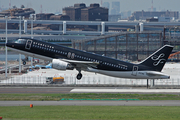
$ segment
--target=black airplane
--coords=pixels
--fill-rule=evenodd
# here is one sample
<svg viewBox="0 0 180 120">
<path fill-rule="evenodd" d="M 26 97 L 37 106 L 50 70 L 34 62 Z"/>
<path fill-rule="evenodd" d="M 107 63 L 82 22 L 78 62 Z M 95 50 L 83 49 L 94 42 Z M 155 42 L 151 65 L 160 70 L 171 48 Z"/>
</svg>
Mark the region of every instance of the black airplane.
<svg viewBox="0 0 180 120">
<path fill-rule="evenodd" d="M 173 46 L 167 45 L 165 45 L 144 60 L 138 64 L 129 63 L 124 61 L 119 60 L 96 54 L 75 49 L 70 48 L 63 46 L 42 41 L 33 39 L 24 38 L 20 38 L 15 41 L 15 42 L 6 44 L 7 47 L 21 54 L 45 60 L 52 61 L 52 68 L 59 70 L 75 69 L 79 72 L 77 76 L 78 81 L 82 78 L 81 70 L 98 73 L 114 77 L 124 78 L 135 79 L 168 79 L 171 77 L 170 76 L 163 73 L 161 71 L 165 64 L 171 52 L 172 52 Z"/>
</svg>

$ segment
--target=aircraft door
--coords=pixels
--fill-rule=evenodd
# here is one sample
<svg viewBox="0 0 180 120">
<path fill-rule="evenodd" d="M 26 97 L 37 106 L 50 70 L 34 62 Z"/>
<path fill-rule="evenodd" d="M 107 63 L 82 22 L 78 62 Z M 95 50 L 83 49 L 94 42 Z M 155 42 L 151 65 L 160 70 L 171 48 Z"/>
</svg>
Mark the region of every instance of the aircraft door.
<svg viewBox="0 0 180 120">
<path fill-rule="evenodd" d="M 32 40 L 27 40 L 25 48 L 26 49 L 30 50 L 32 44 Z"/>
<path fill-rule="evenodd" d="M 138 68 L 138 66 L 133 66 L 132 75 L 137 76 Z"/>
</svg>

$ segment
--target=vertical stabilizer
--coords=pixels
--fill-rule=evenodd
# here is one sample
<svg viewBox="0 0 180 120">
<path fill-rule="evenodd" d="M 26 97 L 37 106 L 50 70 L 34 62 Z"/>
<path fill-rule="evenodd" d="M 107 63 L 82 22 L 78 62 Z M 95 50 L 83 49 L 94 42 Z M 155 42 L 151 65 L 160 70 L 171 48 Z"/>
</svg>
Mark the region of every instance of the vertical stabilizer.
<svg viewBox="0 0 180 120">
<path fill-rule="evenodd" d="M 155 52 L 147 58 L 140 63 L 139 64 L 150 67 L 151 68 L 153 69 L 151 70 L 158 71 L 160 72 L 164 66 L 167 60 L 173 49 L 173 46 L 168 45 L 164 45 L 164 46 Z"/>
</svg>

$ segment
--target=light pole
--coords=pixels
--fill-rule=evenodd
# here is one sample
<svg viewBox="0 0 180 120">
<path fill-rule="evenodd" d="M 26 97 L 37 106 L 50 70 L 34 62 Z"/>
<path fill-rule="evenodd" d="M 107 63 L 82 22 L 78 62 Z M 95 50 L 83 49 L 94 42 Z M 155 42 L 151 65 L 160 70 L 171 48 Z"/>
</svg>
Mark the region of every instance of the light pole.
<svg viewBox="0 0 180 120">
<path fill-rule="evenodd" d="M 19 38 L 21 38 L 21 16 L 19 16 Z M 21 54 L 19 54 L 19 73 L 21 73 Z"/>
<path fill-rule="evenodd" d="M 32 13 L 30 19 L 31 17 L 31 39 L 33 39 L 33 16 Z"/>
<path fill-rule="evenodd" d="M 7 46 L 5 46 L 6 51 L 5 49 L 6 53 L 5 64 L 5 74 L 7 79 Z M 5 16 L 6 22 L 6 45 L 7 43 L 7 18 L 8 20 L 7 16 Z"/>
<path fill-rule="evenodd" d="M 33 39 L 33 14 L 31 14 L 31 39 Z M 31 57 L 31 69 L 33 65 L 33 57 Z"/>
</svg>

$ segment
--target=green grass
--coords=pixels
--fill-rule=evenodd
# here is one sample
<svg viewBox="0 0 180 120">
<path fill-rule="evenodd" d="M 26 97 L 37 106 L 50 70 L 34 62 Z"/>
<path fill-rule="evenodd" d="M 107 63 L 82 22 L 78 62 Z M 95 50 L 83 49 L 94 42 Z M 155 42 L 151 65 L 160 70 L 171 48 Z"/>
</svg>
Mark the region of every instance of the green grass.
<svg viewBox="0 0 180 120">
<path fill-rule="evenodd" d="M 44 101 L 56 101 L 60 100 L 64 98 L 65 99 L 99 99 L 130 99 L 147 100 L 180 100 L 180 95 L 166 94 L 119 94 L 101 93 L 74 93 L 72 94 L 0 94 L 0 101 L 5 101 L 3 100 L 10 101 Z"/>
<path fill-rule="evenodd" d="M 176 107 L 154 106 L 148 107 L 150 106 L 38 106 L 34 105 L 33 109 L 28 106 L 17 106 L 9 107 L 0 106 L 0 116 L 2 116 L 4 120 L 60 120 L 103 120 L 158 120 L 179 120 L 180 118 L 180 107 Z M 96 93 L 74 93 L 72 94 L 0 94 L 0 102 L 3 100 L 12 100 L 10 101 L 19 100 L 25 100 L 30 101 L 28 100 L 43 101 L 56 101 L 60 100 L 64 98 L 79 99 L 128 99 L 151 100 L 180 100 L 180 96 L 178 95 L 166 94 L 124 94 Z"/>
<path fill-rule="evenodd" d="M 14 107 L 0 107 L 0 116 L 2 116 L 4 120 L 28 120 L 26 119 L 35 120 L 103 120 L 153 120 L 179 120 L 180 118 L 180 107 L 141 107 L 121 106 L 33 106 L 35 107 L 31 108 L 28 106 L 18 106 Z"/>
</svg>

